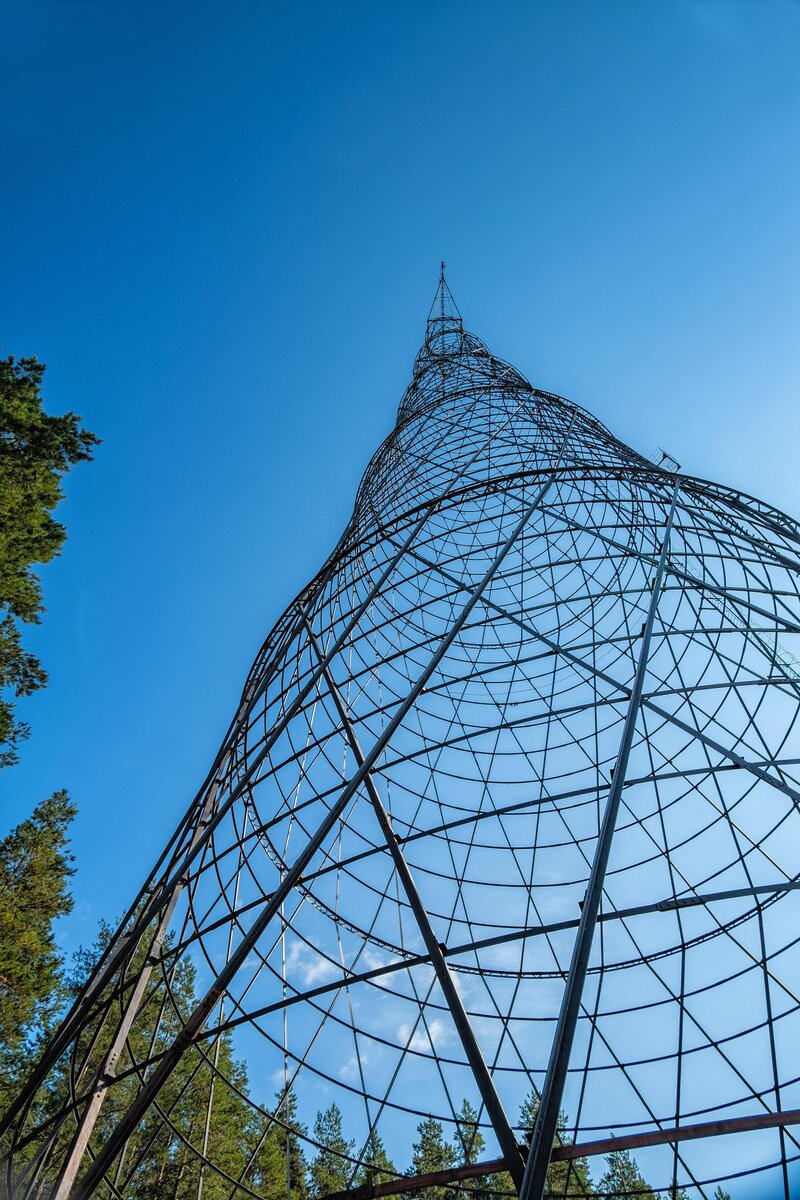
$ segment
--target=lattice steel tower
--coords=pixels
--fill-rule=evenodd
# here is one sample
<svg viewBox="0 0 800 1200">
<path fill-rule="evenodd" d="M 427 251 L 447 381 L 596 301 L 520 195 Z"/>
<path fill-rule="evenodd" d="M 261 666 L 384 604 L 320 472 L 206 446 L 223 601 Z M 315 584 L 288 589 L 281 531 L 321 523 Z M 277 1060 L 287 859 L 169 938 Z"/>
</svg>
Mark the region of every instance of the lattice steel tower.
<svg viewBox="0 0 800 1200">
<path fill-rule="evenodd" d="M 710 1198 L 718 1181 L 738 1196 L 791 1194 L 798 1153 L 800 776 L 800 675 L 789 650 L 800 632 L 800 526 L 778 511 L 741 493 L 657 465 L 620 443 L 583 408 L 535 387 L 465 330 L 443 276 L 394 429 L 370 461 L 344 534 L 321 570 L 284 612 L 261 648 L 211 770 L 4 1123 L 5 1187 L 16 1198 L 140 1196 L 147 1155 L 189 1162 L 192 1194 L 237 1199 L 265 1194 L 259 1158 L 271 1130 L 290 1122 L 290 1092 L 304 1114 L 335 1099 L 352 1134 L 350 1182 L 374 1196 L 376 1133 L 404 1169 L 418 1120 L 431 1114 L 455 1135 L 463 1097 L 473 1104 L 485 1150 L 425 1181 L 383 1179 L 381 1195 L 429 1186 L 517 1191 L 524 1198 L 594 1194 L 576 1163 L 587 1158 L 596 1184 L 607 1152 L 632 1148 L 653 1189 Z M 252 1114 L 258 1134 L 235 1165 L 214 1158 L 214 1123 L 232 1097 Z M 516 1114 L 531 1091 L 538 1111 L 530 1141 Z M 184 1100 L 202 1093 L 206 1120 L 187 1123 Z M 250 1076 L 231 1066 L 230 1044 Z"/>
</svg>

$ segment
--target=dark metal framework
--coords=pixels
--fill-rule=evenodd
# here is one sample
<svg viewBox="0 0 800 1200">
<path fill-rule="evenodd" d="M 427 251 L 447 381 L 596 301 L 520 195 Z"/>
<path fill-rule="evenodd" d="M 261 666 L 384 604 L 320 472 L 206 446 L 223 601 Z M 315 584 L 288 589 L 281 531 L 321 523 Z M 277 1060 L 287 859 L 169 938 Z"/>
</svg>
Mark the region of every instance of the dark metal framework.
<svg viewBox="0 0 800 1200">
<path fill-rule="evenodd" d="M 735 491 L 657 466 L 621 443 L 584 409 L 532 386 L 464 328 L 443 275 L 394 429 L 366 470 L 349 524 L 329 560 L 278 621 L 260 651 L 211 770 L 16 1103 L 3 1118 L 5 1186 L 19 1200 L 135 1196 L 141 1159 L 155 1145 L 168 1155 L 179 1142 L 202 1162 L 197 1195 L 211 1176 L 225 1180 L 231 1200 L 260 1194 L 246 1168 L 235 1178 L 207 1152 L 210 1111 L 241 1084 L 220 1063 L 220 1037 L 229 1030 L 250 1069 L 250 1105 L 268 1111 L 275 1082 L 317 1106 L 336 1098 L 357 1138 L 351 1186 L 378 1131 L 390 1149 L 410 1145 L 419 1117 L 434 1114 L 452 1134 L 462 1096 L 474 1102 L 487 1146 L 486 1163 L 360 1190 L 361 1195 L 390 1194 L 506 1170 L 523 1200 L 548 1195 L 547 1163 L 635 1146 L 652 1187 L 706 1197 L 748 1174 L 788 1200 L 799 1154 L 800 671 L 790 651 L 800 633 L 800 528 L 790 517 Z M 187 1087 L 206 1087 L 207 1124 L 187 1138 L 163 1089 L 182 1063 Z M 188 960 L 197 972 L 198 1005 L 184 1012 L 172 982 Z M 520 1102 L 531 1090 L 541 1098 L 530 1148 L 515 1121 Z M 133 1034 L 144 1021 L 153 1032 L 145 1050 Z"/>
</svg>

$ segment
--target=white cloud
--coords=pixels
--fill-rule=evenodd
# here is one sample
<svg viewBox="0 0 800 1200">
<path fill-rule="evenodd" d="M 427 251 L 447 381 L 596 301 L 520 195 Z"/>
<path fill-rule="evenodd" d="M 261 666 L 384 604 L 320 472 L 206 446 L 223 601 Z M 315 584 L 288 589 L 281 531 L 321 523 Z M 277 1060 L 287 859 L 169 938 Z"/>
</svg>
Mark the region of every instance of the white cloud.
<svg viewBox="0 0 800 1200">
<path fill-rule="evenodd" d="M 341 972 L 337 964 L 310 947 L 298 940 L 292 940 L 286 960 L 287 976 L 291 977 L 298 976 L 303 987 L 311 987 L 339 976 Z"/>
<path fill-rule="evenodd" d="M 360 1075 L 359 1071 L 358 1060 L 354 1053 L 340 1068 L 338 1073 L 340 1077 L 347 1082 L 356 1082 L 360 1081 Z M 364 1068 L 370 1061 L 369 1055 L 362 1049 L 360 1053 L 361 1064 Z"/>
<path fill-rule="evenodd" d="M 427 1023 L 427 1030 L 420 1021 L 412 1036 L 410 1024 L 402 1023 L 397 1030 L 397 1035 L 403 1045 L 408 1044 L 409 1049 L 424 1053 L 430 1053 L 432 1040 L 435 1049 L 445 1045 L 452 1040 L 452 1031 L 440 1018 L 435 1018 Z"/>
</svg>

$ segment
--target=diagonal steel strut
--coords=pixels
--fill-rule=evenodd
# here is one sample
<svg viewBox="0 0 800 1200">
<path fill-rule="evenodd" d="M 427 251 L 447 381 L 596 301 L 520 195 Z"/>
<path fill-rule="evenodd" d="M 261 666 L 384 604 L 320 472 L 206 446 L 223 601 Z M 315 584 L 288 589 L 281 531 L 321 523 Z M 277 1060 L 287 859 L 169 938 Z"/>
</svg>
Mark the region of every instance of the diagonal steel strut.
<svg viewBox="0 0 800 1200">
<path fill-rule="evenodd" d="M 114 1082 L 117 1062 L 124 1048 L 152 974 L 160 959 L 170 924 L 185 884 L 179 882 L 162 914 L 133 989 L 124 1005 L 123 1012 L 110 1046 L 97 1070 L 91 1094 L 82 1113 L 58 1177 L 52 1200 L 66 1200 L 69 1196 L 109 1088 Z M 204 821 L 212 810 L 217 790 L 219 778 L 224 770 L 227 759 L 221 765 L 219 774 L 208 794 L 201 818 L 194 836 L 199 837 Z"/>
<path fill-rule="evenodd" d="M 560 1109 L 589 960 L 622 793 L 641 700 L 653 628 L 662 585 L 679 488 L 676 482 L 673 492 L 647 614 L 642 633 L 642 642 L 607 803 L 598 838 L 556 1030 L 519 1196 L 521 1200 L 542 1200 L 547 1183 L 547 1173 L 557 1131 Z"/>
<path fill-rule="evenodd" d="M 515 1185 L 518 1189 L 522 1181 L 524 1165 L 519 1146 L 477 1041 L 464 1006 L 446 962 L 442 947 L 438 941 L 393 827 L 371 773 L 368 769 L 364 776 L 364 784 L 413 914 L 423 938 L 431 962 L 480 1093 Z M 321 652 L 309 622 L 305 619 L 306 628 L 312 645 L 323 666 L 323 674 L 358 765 L 363 766 L 364 756 L 347 708 Z"/>
</svg>

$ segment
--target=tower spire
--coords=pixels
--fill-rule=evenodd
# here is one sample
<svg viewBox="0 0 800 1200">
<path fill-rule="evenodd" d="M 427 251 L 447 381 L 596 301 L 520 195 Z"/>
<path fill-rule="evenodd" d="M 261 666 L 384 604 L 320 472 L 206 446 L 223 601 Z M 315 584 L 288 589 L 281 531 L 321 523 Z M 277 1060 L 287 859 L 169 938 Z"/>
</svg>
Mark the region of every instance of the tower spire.
<svg viewBox="0 0 800 1200">
<path fill-rule="evenodd" d="M 426 341 L 435 351 L 440 352 L 451 347 L 453 335 L 460 339 L 463 329 L 461 314 L 445 278 L 446 263 L 443 259 L 440 263 L 439 278 L 436 293 L 428 315 Z"/>
</svg>

